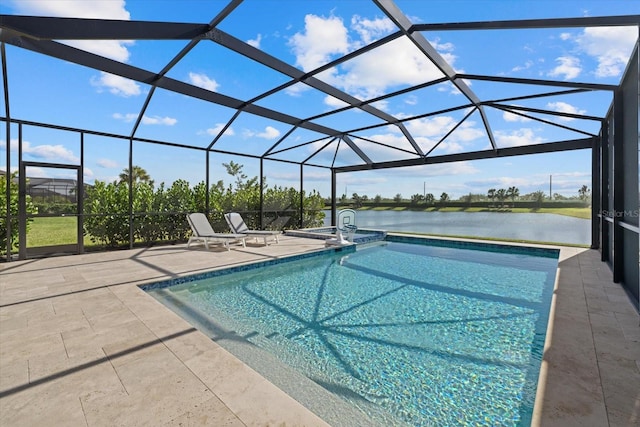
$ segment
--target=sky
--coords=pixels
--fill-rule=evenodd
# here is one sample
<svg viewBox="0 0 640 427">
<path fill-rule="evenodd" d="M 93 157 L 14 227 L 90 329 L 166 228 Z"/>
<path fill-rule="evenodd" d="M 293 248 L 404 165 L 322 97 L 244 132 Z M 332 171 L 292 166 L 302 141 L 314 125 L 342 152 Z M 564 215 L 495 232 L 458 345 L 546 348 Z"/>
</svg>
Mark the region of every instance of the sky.
<svg viewBox="0 0 640 427">
<path fill-rule="evenodd" d="M 429 31 L 422 34 L 455 71 L 460 73 L 606 84 L 618 84 L 639 34 L 637 27 L 610 27 L 475 31 Z M 6 45 L 11 118 L 130 136 L 151 87 L 144 84 Z M 397 30 L 375 3 L 365 0 L 324 1 L 247 0 L 217 26 L 221 30 L 301 70 L 310 71 Z M 591 188 L 591 158 L 589 150 L 338 174 L 338 193 L 390 197 L 429 193 L 457 198 L 470 193 L 485 194 L 489 188 L 519 187 L 520 194 L 542 191 L 576 197 L 583 184 Z M 640 14 L 640 0 L 396 0 L 397 7 L 414 23 L 441 23 L 470 21 L 581 17 Z M 408 40 L 401 39 L 321 73 L 316 77 L 359 99 L 368 100 L 443 76 Z M 0 14 L 209 23 L 228 2 L 216 0 L 0 0 Z M 245 101 L 287 82 L 289 78 L 211 42 L 201 42 L 167 73 L 168 77 Z M 159 89 L 154 94 L 134 136 L 206 148 L 221 131 L 235 111 Z M 481 117 L 476 111 L 463 121 L 469 109 L 404 122 L 423 151 L 438 155 L 489 149 L 490 143 Z M 486 110 L 498 148 L 584 138 L 574 127 L 596 134 L 599 128 L 595 121 L 537 115 L 568 128 L 558 127 L 496 109 Z M 193 184 L 205 180 L 205 160 L 203 152 L 136 142 L 133 148 L 134 163 L 146 169 L 156 183 L 185 179 Z M 188 41 L 109 40 L 105 41 L 62 41 L 72 46 L 158 73 L 186 45 Z M 398 160 L 407 154 L 368 142 L 373 140 L 391 147 L 411 149 L 396 126 L 379 126 L 380 120 L 362 112 L 346 111 L 314 122 L 340 130 L 362 129 L 353 135 L 375 161 Z M 216 142 L 214 148 L 250 153 L 265 152 L 290 130 L 290 126 L 243 112 Z M 23 156 L 26 161 L 79 165 L 81 153 L 78 134 L 25 126 L 23 130 Z M 377 109 L 400 119 L 465 104 L 464 96 L 447 82 L 373 103 Z M 122 139 L 84 135 L 84 182 L 114 181 L 128 164 L 129 143 Z M 304 119 L 343 107 L 344 102 L 299 83 L 256 104 Z M 516 105 L 593 116 L 604 116 L 613 98 L 609 92 L 593 92 L 525 100 Z M 278 148 L 277 158 L 301 161 L 330 141 L 321 135 L 298 128 Z M 468 80 L 469 88 L 482 99 L 496 99 L 537 93 L 540 87 Z M 211 181 L 232 181 L 221 164 L 236 161 L 247 176 L 259 176 L 259 161 L 246 157 L 211 154 Z M 300 187 L 300 167 L 290 163 L 264 162 L 268 186 Z M 358 161 L 344 144 L 323 149 L 309 163 L 342 166 Z M 324 197 L 330 196 L 330 173 L 326 168 L 304 167 L 303 190 L 317 189 Z M 31 166 L 26 175 L 69 178 L 69 171 Z M 11 171 L 17 167 L 17 126 L 11 127 Z M 0 137 L 0 169 L 6 170 L 7 137 L 3 127 Z M 7 110 L 2 96 L 2 115 Z"/>
</svg>

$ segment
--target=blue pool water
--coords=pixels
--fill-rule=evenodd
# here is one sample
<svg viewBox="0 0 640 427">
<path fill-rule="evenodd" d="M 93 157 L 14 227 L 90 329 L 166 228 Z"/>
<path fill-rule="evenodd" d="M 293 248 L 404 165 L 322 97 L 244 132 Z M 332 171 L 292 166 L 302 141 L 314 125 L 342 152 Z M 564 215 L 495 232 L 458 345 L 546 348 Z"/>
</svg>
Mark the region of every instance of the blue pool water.
<svg viewBox="0 0 640 427">
<path fill-rule="evenodd" d="M 171 308 L 181 307 L 188 318 L 213 318 L 226 332 L 249 341 L 333 394 L 369 419 L 365 425 L 432 426 L 470 425 L 501 426 L 521 426 L 530 425 L 557 264 L 557 251 L 538 251 L 530 255 L 524 250 L 485 250 L 395 242 L 385 242 L 353 251 L 342 251 L 226 274 L 222 273 L 167 287 L 163 284 L 148 286 L 148 291 L 162 301 L 172 300 Z M 332 410 L 310 401 L 313 410 L 325 418 Z M 333 425 L 349 425 L 348 416 L 327 420 Z"/>
</svg>

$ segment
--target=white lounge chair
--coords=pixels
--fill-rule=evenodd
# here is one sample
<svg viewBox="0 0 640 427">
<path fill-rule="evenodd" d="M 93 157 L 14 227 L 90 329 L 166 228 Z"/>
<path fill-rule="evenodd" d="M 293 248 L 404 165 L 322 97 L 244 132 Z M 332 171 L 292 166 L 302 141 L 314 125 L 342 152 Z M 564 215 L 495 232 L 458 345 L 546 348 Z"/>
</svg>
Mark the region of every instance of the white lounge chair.
<svg viewBox="0 0 640 427">
<path fill-rule="evenodd" d="M 187 245 L 188 249 L 193 242 L 202 242 L 208 250 L 210 244 L 222 244 L 229 252 L 230 248 L 229 243 L 240 242 L 244 248 L 246 245 L 246 234 L 238 234 L 216 233 L 211 226 L 206 216 L 202 213 L 192 213 L 187 215 L 187 220 L 192 231 L 192 235 L 189 239 Z"/>
<path fill-rule="evenodd" d="M 273 238 L 277 244 L 279 240 L 280 231 L 258 230 L 250 230 L 239 213 L 232 212 L 225 214 L 225 218 L 232 232 L 244 234 L 248 237 L 254 237 L 258 241 L 259 237 L 263 239 L 265 246 L 268 245 L 268 238 Z"/>
</svg>

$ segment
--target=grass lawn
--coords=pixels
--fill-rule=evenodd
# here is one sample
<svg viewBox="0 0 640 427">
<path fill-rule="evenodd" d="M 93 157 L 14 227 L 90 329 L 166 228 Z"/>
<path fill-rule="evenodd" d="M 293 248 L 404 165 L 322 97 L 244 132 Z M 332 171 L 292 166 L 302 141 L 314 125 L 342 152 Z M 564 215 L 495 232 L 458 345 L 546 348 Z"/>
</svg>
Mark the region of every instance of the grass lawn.
<svg viewBox="0 0 640 427">
<path fill-rule="evenodd" d="M 39 217 L 33 218 L 33 222 L 31 222 L 27 236 L 27 243 L 29 247 L 51 246 L 54 245 L 73 244 L 77 243 L 77 217 L 69 216 L 67 217 Z M 93 244 L 89 238 L 85 235 L 84 240 L 84 245 L 91 245 Z"/>
<path fill-rule="evenodd" d="M 550 213 L 555 214 L 564 215 L 586 219 L 591 219 L 591 208 L 542 208 L 537 211 L 543 213 Z"/>
</svg>

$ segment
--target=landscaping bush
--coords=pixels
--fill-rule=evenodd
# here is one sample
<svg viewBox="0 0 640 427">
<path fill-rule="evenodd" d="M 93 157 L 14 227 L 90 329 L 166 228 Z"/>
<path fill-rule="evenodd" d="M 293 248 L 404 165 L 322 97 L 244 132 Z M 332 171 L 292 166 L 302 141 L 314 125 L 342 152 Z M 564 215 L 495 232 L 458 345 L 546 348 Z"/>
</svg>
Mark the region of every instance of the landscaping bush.
<svg viewBox="0 0 640 427">
<path fill-rule="evenodd" d="M 135 240 L 150 243 L 160 241 L 186 241 L 191 231 L 186 220 L 186 214 L 192 212 L 206 212 L 206 185 L 203 181 L 191 188 L 187 181 L 178 179 L 167 189 L 162 182 L 156 189 L 151 180 L 133 182 L 133 235 Z M 95 185 L 87 189 L 85 205 L 84 233 L 94 242 L 112 248 L 128 244 L 129 240 L 129 183 L 125 181 L 108 184 L 96 181 Z M 241 166 L 232 162 L 227 168 L 236 179 L 235 184 L 225 187 L 221 180 L 210 187 L 209 196 L 211 209 L 209 216 L 213 228 L 220 232 L 229 232 L 223 213 L 234 211 L 241 213 L 249 227 L 255 229 L 260 228 L 260 186 L 257 178 L 246 179 Z M 315 191 L 304 197 L 304 218 L 300 218 L 300 192 L 293 188 L 275 187 L 265 189 L 264 200 L 266 214 L 263 223 L 266 228 L 281 229 L 288 227 L 298 227 L 301 221 L 305 227 L 319 226 L 323 224 L 324 214 L 324 199 Z"/>
<path fill-rule="evenodd" d="M 9 225 L 10 227 L 11 250 L 18 248 L 18 244 L 19 224 L 18 219 L 19 207 L 17 173 L 13 173 L 10 179 L 9 192 L 10 190 L 9 201 L 9 213 L 11 217 Z M 6 221 L 7 215 L 7 181 L 4 175 L 0 180 L 0 255 L 7 255 L 7 232 L 8 226 Z M 26 194 L 26 210 L 27 214 L 33 214 L 37 213 L 37 209 L 33 203 L 30 196 Z M 33 218 L 27 218 L 27 230 L 29 230 Z"/>
</svg>

